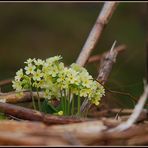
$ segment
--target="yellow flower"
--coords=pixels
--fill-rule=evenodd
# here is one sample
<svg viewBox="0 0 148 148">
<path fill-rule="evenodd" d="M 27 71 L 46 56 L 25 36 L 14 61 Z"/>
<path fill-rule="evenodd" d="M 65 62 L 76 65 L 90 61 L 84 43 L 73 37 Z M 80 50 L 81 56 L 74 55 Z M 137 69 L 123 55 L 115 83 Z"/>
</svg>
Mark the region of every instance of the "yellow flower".
<svg viewBox="0 0 148 148">
<path fill-rule="evenodd" d="M 57 79 L 58 84 L 60 82 L 64 82 L 65 81 L 65 77 L 64 73 L 60 73 L 58 76 L 60 77 Z"/>
<path fill-rule="evenodd" d="M 50 92 L 47 88 L 43 93 L 44 98 L 51 99 L 52 93 L 51 95 L 51 90 Z"/>
<path fill-rule="evenodd" d="M 48 61 L 44 62 L 43 66 L 43 70 L 46 71 L 47 71 L 50 65 L 48 65 L 50 64 L 46 62 Z"/>
<path fill-rule="evenodd" d="M 32 64 L 32 63 L 34 59 L 29 58 L 26 62 L 23 62 L 27 64 Z"/>
<path fill-rule="evenodd" d="M 62 57 L 60 56 L 53 56 L 55 57 L 51 57 L 47 59 L 46 58 L 46 62 L 51 64 L 52 63 L 53 63 L 62 59 Z"/>
<path fill-rule="evenodd" d="M 39 88 L 44 88 L 48 85 L 46 85 L 46 82 L 43 78 L 42 80 L 38 82 L 38 88 L 41 87 Z"/>
<path fill-rule="evenodd" d="M 94 104 L 97 106 L 99 105 L 99 101 L 95 100 Z"/>
<path fill-rule="evenodd" d="M 58 66 L 59 71 L 60 70 L 63 70 L 64 68 L 64 63 L 60 62 Z"/>
<path fill-rule="evenodd" d="M 77 72 L 70 68 L 69 68 L 67 72 L 67 82 L 68 80 L 70 84 L 74 84 L 77 79 Z"/>
<path fill-rule="evenodd" d="M 21 69 L 16 72 L 15 80 L 20 81 L 20 80 L 23 76 L 24 74 L 23 73 L 23 69 Z"/>
<path fill-rule="evenodd" d="M 37 81 L 35 80 L 40 81 L 43 76 L 43 72 L 42 74 L 41 70 L 38 69 L 38 70 L 33 73 L 33 80 L 35 81 Z"/>
<path fill-rule="evenodd" d="M 63 111 L 59 111 L 58 114 L 60 116 L 64 115 L 63 114 Z"/>
<path fill-rule="evenodd" d="M 87 97 L 88 94 L 86 93 L 88 93 L 87 90 L 88 89 L 81 89 L 80 92 L 80 97 Z"/>
<path fill-rule="evenodd" d="M 59 72 L 57 67 L 55 66 L 54 66 L 51 72 L 52 77 L 56 77 Z"/>
<path fill-rule="evenodd" d="M 91 85 L 92 81 L 88 79 L 84 78 L 82 82 L 82 84 L 84 87 L 91 88 Z"/>
<path fill-rule="evenodd" d="M 33 65 L 31 64 L 27 64 L 29 65 L 25 67 L 26 73 L 27 75 L 32 74 L 35 72 L 33 71 L 37 68 Z"/>
<path fill-rule="evenodd" d="M 43 65 L 44 63 L 44 61 L 40 59 L 38 59 L 34 61 L 36 65 Z"/>
<path fill-rule="evenodd" d="M 51 75 L 52 77 L 56 77 L 59 72 L 59 71 L 56 65 L 51 65 L 46 69 L 46 73 L 47 71 L 48 75 Z M 44 68 L 44 70 L 45 70 L 45 69 Z"/>
<path fill-rule="evenodd" d="M 87 70 L 83 67 L 82 67 L 79 65 L 75 63 L 74 63 L 70 65 L 71 68 L 77 72 L 82 73 L 86 73 L 84 74 L 88 73 Z"/>
<path fill-rule="evenodd" d="M 13 83 L 12 87 L 18 91 L 21 91 L 22 90 L 22 86 L 20 81 L 12 81 L 12 85 Z"/>
</svg>

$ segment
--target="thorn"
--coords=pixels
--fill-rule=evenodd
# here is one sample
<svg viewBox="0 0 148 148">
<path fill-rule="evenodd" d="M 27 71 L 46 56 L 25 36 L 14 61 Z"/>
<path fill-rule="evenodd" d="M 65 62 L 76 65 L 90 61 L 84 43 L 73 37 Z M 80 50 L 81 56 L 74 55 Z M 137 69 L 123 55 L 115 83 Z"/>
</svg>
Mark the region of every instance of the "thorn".
<svg viewBox="0 0 148 148">
<path fill-rule="evenodd" d="M 115 40 L 110 50 L 111 53 L 115 47 L 115 46 L 117 42 L 116 40 Z"/>
</svg>

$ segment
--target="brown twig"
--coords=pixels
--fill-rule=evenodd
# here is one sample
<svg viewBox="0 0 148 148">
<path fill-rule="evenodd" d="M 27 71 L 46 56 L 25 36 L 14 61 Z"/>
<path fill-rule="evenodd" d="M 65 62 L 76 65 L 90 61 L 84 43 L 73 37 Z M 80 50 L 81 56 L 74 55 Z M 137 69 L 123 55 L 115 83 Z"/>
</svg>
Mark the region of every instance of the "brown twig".
<svg viewBox="0 0 148 148">
<path fill-rule="evenodd" d="M 88 117 L 94 118 L 98 119 L 106 117 L 106 118 L 109 117 L 107 118 L 112 118 L 114 119 L 116 115 L 118 115 L 120 112 L 120 117 L 121 121 L 126 121 L 129 117 L 130 115 L 133 111 L 133 109 L 125 109 L 111 108 L 113 109 L 109 108 L 108 109 L 96 111 L 96 110 L 95 108 L 93 112 L 92 110 L 88 113 Z M 136 121 L 136 123 L 142 122 L 148 119 L 148 111 L 145 109 L 144 108 Z"/>
<path fill-rule="evenodd" d="M 39 121 L 43 122 L 47 124 L 65 124 L 79 122 L 85 121 L 83 119 L 63 117 L 57 116 L 52 115 L 48 114 L 47 115 L 41 112 L 34 110 L 18 106 L 12 104 L 4 103 L 0 103 L 0 111 L 6 114 L 8 114 L 15 117 L 22 119 L 34 121 Z"/>
<path fill-rule="evenodd" d="M 98 62 L 100 62 L 100 61 L 103 55 L 104 57 L 104 55 L 108 53 L 106 52 L 105 52 L 102 54 L 94 55 L 89 58 L 87 62 L 87 64 Z"/>
<path fill-rule="evenodd" d="M 125 123 L 123 123 L 116 127 L 110 130 L 109 132 L 119 131 L 123 131 L 127 129 L 133 125 L 135 123 L 139 116 L 142 111 L 143 108 L 148 96 L 148 85 L 146 85 L 144 89 L 144 93 L 143 93 L 134 109 L 133 112 L 129 118 Z"/>
<path fill-rule="evenodd" d="M 104 57 L 108 54 L 110 53 L 108 52 L 104 52 L 104 53 L 100 55 L 101 54 L 92 56 L 88 59 L 88 64 L 96 62 L 100 62 L 102 58 L 103 57 Z M 113 50 L 115 50 L 119 52 L 120 53 L 126 49 L 126 45 L 122 44 L 124 45 L 120 45 Z"/>
<path fill-rule="evenodd" d="M 107 81 L 109 76 L 112 69 L 113 65 L 116 61 L 116 58 L 120 50 L 115 50 L 114 46 L 115 46 L 116 41 L 115 41 L 112 46 L 111 50 L 103 57 L 102 57 L 99 70 L 97 79 L 103 86 Z"/>
<path fill-rule="evenodd" d="M 5 115 L 9 117 L 7 118 L 11 120 L 12 119 L 18 121 L 23 121 L 23 120 L 18 118 L 11 115 Z"/>
<path fill-rule="evenodd" d="M 111 17 L 114 12 L 117 5 L 117 2 L 105 2 L 105 3 L 95 23 L 87 39 L 77 60 L 76 63 L 80 65 L 80 66 L 84 66 L 86 63 L 92 51 L 95 47 L 101 35 L 103 30 L 104 30 L 104 28 L 108 23 L 111 18 Z"/>
<path fill-rule="evenodd" d="M 2 86 L 12 83 L 12 79 L 7 79 L 5 80 L 1 80 L 0 82 L 0 86 Z"/>
<path fill-rule="evenodd" d="M 4 93 L 0 93 L 0 102 L 13 103 L 17 103 L 31 101 L 32 100 L 31 93 L 32 92 L 26 91 L 22 92 L 14 92 Z M 35 92 L 33 92 L 33 95 L 36 100 L 37 100 L 37 93 Z M 43 98 L 43 94 L 41 91 L 40 94 L 41 100 Z"/>
</svg>

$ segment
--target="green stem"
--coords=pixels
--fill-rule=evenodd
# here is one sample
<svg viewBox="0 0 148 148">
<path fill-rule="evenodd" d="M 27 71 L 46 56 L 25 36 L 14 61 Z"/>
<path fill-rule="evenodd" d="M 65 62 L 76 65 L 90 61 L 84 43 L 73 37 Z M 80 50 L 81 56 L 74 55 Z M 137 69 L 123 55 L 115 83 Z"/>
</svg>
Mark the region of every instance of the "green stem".
<svg viewBox="0 0 148 148">
<path fill-rule="evenodd" d="M 67 108 L 66 95 L 66 91 L 64 89 L 64 105 L 65 109 L 64 109 L 65 111 L 65 115 L 67 115 Z"/>
<path fill-rule="evenodd" d="M 72 99 L 72 105 L 71 114 L 74 115 L 74 96 Z"/>
<path fill-rule="evenodd" d="M 62 91 L 60 91 L 61 95 L 61 101 L 62 111 L 64 112 L 63 104 L 63 100 Z"/>
<path fill-rule="evenodd" d="M 38 88 L 37 91 L 38 103 L 39 111 L 41 111 L 41 105 L 39 93 Z"/>
<path fill-rule="evenodd" d="M 79 94 L 78 97 L 78 103 L 77 101 L 78 105 L 77 103 L 78 111 L 78 116 L 80 116 L 80 106 L 81 102 Z"/>
<path fill-rule="evenodd" d="M 54 106 L 49 103 L 48 104 L 55 112 L 59 112 L 58 111 Z"/>
<path fill-rule="evenodd" d="M 70 100 L 71 92 L 69 88 L 68 96 L 69 94 L 68 99 L 68 115 L 70 115 Z"/>
<path fill-rule="evenodd" d="M 62 109 L 65 116 L 65 104 L 63 94 L 61 90 L 61 99 Z"/>
<path fill-rule="evenodd" d="M 33 94 L 32 89 L 31 88 L 31 94 L 33 107 L 36 111 L 36 109 L 35 100 Z"/>
</svg>

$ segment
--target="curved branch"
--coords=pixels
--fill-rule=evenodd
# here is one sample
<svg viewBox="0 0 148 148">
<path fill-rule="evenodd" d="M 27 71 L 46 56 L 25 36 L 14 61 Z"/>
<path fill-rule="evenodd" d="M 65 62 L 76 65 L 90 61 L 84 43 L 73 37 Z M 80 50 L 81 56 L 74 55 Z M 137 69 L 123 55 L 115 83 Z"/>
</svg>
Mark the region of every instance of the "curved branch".
<svg viewBox="0 0 148 148">
<path fill-rule="evenodd" d="M 78 118 L 63 117 L 47 114 L 43 114 L 45 113 L 41 112 L 34 110 L 19 106 L 11 104 L 5 103 L 0 103 L 0 111 L 6 114 L 16 117 L 20 119 L 35 121 L 39 121 L 43 122 L 47 124 L 62 124 L 75 123 L 85 121 L 87 120 L 78 119 Z"/>
</svg>

